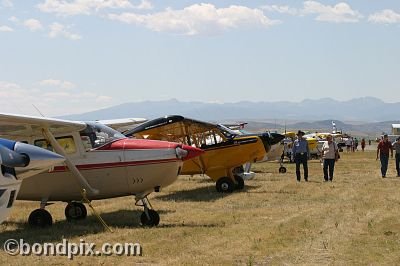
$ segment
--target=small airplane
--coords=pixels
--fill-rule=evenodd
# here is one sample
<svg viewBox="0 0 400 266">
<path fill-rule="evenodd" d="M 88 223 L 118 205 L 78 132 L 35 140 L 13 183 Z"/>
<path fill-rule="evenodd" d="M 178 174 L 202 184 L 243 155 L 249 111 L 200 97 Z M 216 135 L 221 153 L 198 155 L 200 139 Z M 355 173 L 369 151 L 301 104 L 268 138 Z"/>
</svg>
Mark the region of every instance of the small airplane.
<svg viewBox="0 0 400 266">
<path fill-rule="evenodd" d="M 310 152 L 310 156 L 313 158 L 317 158 L 319 157 L 321 153 L 320 153 L 322 146 L 316 138 L 310 135 L 309 135 L 302 136 L 307 140 L 309 147 Z M 284 133 L 285 137 L 284 144 L 284 154 L 288 157 L 290 162 L 292 162 L 292 144 L 294 140 L 296 137 L 296 133 L 291 131 Z M 319 145 L 321 146 L 319 148 L 318 144 Z"/>
<path fill-rule="evenodd" d="M 28 220 L 30 225 L 43 227 L 52 225 L 53 221 L 51 214 L 44 208 L 48 203 L 54 201 L 63 201 L 68 203 L 65 209 L 65 215 L 68 220 L 86 219 L 87 213 L 86 206 L 81 202 L 85 200 L 95 200 L 134 195 L 136 201 L 136 205 L 145 208 L 140 219 L 142 224 L 148 226 L 157 226 L 160 219 L 158 213 L 152 208 L 147 196 L 154 191 L 158 192 L 175 181 L 182 168 L 183 161 L 200 155 L 203 151 L 194 147 L 175 143 L 159 141 L 129 139 L 117 131 L 97 122 L 80 122 L 40 117 L 26 116 L 10 114 L 0 114 L 0 136 L 29 144 L 53 151 L 65 157 L 65 165 L 55 166 L 53 170 L 45 173 L 40 173 L 27 179 L 23 180 L 17 199 L 36 201 L 40 201 L 40 208 L 31 213 Z"/>
<path fill-rule="evenodd" d="M 273 133 L 269 132 L 270 136 L 274 139 L 275 144 L 271 145 L 271 147 L 269 151 L 261 162 L 268 161 L 280 161 L 279 173 L 286 173 L 287 169 L 283 165 L 283 160 L 282 158 L 284 150 L 284 144 L 282 140 L 286 137 L 285 136 L 277 133 Z M 232 130 L 239 135 L 249 135 L 254 134 L 244 129 L 248 123 L 243 122 L 235 124 L 234 123 L 228 124 L 223 124 Z M 251 179 L 255 176 L 254 172 L 250 171 L 252 163 L 250 162 L 244 165 L 244 179 Z M 279 138 L 281 140 L 278 142 Z"/>
<path fill-rule="evenodd" d="M 244 189 L 244 178 L 240 175 L 243 171 L 242 165 L 248 162 L 254 162 L 262 160 L 272 145 L 280 141 L 274 138 L 268 133 L 244 135 L 239 135 L 223 125 L 210 123 L 192 119 L 177 115 L 172 115 L 149 121 L 131 130 L 124 133 L 127 137 L 134 137 L 138 139 L 149 139 L 173 141 L 200 148 L 205 152 L 198 157 L 184 162 L 181 174 L 186 175 L 205 174 L 216 182 L 216 190 L 219 192 L 226 192 L 231 193 L 235 189 Z"/>
<path fill-rule="evenodd" d="M 57 154 L 41 148 L 26 144 L 5 139 L 0 139 L 0 163 L 1 167 L 0 178 L 0 224 L 7 218 L 20 189 L 22 179 L 28 178 L 41 172 L 49 170 L 52 167 L 63 162 L 64 158 Z"/>
</svg>

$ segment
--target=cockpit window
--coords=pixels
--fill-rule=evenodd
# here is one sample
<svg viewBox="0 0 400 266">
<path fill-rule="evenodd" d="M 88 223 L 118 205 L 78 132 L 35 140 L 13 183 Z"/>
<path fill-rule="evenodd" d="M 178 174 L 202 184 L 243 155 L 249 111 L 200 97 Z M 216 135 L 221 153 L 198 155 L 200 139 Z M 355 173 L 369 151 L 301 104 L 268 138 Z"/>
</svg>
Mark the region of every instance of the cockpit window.
<svg viewBox="0 0 400 266">
<path fill-rule="evenodd" d="M 87 122 L 87 128 L 79 133 L 83 141 L 86 149 L 96 148 L 113 141 L 119 139 L 126 138 L 125 136 L 117 131 L 102 124 L 93 122 Z"/>
</svg>

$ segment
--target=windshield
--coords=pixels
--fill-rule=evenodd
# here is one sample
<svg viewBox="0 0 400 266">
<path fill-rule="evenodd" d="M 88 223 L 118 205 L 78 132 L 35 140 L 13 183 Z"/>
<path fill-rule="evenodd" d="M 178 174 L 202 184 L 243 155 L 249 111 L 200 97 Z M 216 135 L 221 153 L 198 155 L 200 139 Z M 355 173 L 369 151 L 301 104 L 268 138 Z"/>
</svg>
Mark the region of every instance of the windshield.
<svg viewBox="0 0 400 266">
<path fill-rule="evenodd" d="M 126 138 L 124 135 L 115 130 L 100 123 L 90 122 L 86 122 L 87 126 L 86 129 L 80 132 L 81 138 L 84 143 L 84 144 L 87 149 L 96 148 L 103 145 L 118 139 Z"/>
<path fill-rule="evenodd" d="M 235 137 L 237 134 L 232 130 L 225 126 L 221 124 L 218 124 L 218 127 L 223 135 L 227 138 L 230 138 L 228 139 Z"/>
</svg>

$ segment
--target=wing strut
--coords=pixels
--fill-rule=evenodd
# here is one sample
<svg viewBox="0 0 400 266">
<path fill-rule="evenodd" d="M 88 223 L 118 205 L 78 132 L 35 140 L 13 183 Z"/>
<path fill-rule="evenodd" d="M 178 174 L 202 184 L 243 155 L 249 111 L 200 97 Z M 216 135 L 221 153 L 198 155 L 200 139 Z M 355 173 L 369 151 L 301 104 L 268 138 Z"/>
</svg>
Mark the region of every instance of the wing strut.
<svg viewBox="0 0 400 266">
<path fill-rule="evenodd" d="M 43 133 L 44 135 L 48 140 L 51 144 L 55 151 L 59 154 L 65 157 L 65 162 L 69 169 L 73 174 L 76 178 L 76 179 L 81 186 L 83 188 L 91 194 L 93 195 L 97 195 L 100 191 L 94 188 L 88 183 L 86 179 L 80 172 L 67 156 L 64 150 L 56 140 L 54 136 L 50 131 L 48 128 L 43 128 Z"/>
</svg>

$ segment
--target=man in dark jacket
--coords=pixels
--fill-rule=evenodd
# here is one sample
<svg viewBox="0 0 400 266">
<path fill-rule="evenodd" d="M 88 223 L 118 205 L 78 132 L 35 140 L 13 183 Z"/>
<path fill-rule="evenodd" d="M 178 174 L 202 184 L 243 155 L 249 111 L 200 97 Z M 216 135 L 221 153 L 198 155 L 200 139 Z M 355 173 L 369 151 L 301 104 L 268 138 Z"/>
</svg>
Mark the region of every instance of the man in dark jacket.
<svg viewBox="0 0 400 266">
<path fill-rule="evenodd" d="M 382 178 L 385 178 L 388 167 L 389 155 L 389 151 L 391 151 L 391 157 L 393 157 L 393 148 L 391 143 L 388 138 L 388 136 L 389 135 L 385 134 L 383 140 L 380 141 L 377 148 L 377 155 L 376 160 L 378 160 L 378 156 L 380 158 L 381 166 L 381 170 Z"/>
</svg>

